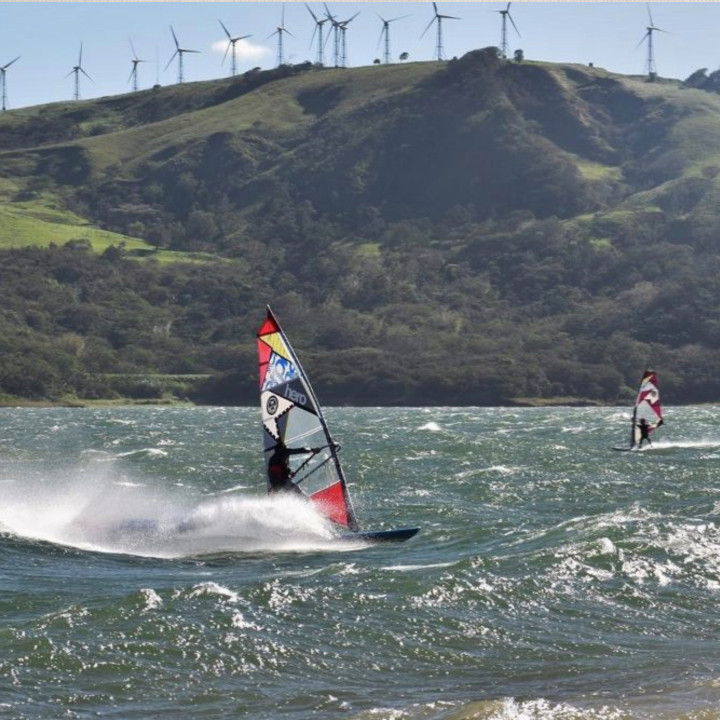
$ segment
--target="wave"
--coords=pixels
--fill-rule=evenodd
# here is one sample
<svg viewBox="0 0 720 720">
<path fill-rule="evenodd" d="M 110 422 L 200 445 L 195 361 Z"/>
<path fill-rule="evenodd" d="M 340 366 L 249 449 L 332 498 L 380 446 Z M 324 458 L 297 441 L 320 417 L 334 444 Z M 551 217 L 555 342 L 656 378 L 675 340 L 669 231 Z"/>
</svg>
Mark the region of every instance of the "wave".
<svg viewBox="0 0 720 720">
<path fill-rule="evenodd" d="M 165 457 L 169 454 L 167 451 L 156 448 L 144 448 L 120 453 L 114 456 L 117 458 L 140 458 L 149 457 L 153 458 L 160 457 Z"/>
<path fill-rule="evenodd" d="M 647 445 L 643 447 L 642 452 L 650 452 L 660 450 L 683 449 L 709 449 L 720 448 L 720 437 L 713 439 L 706 439 L 679 441 L 663 440 L 653 441 L 652 445 Z"/>
<path fill-rule="evenodd" d="M 417 429 L 420 430 L 425 430 L 433 432 L 441 432 L 442 430 L 439 424 L 433 421 L 431 421 L 424 424 Z"/>
<path fill-rule="evenodd" d="M 96 477 L 78 482 L 59 483 L 52 486 L 11 483 L 2 486 L 0 494 L 0 528 L 7 533 L 23 539 L 45 542 L 89 551 L 171 559 L 235 553 L 281 552 L 304 552 L 340 548 L 332 526 L 311 504 L 301 498 L 286 496 L 222 496 L 199 501 L 176 489 L 154 489 L 135 482 L 118 483 L 111 477 Z"/>
</svg>

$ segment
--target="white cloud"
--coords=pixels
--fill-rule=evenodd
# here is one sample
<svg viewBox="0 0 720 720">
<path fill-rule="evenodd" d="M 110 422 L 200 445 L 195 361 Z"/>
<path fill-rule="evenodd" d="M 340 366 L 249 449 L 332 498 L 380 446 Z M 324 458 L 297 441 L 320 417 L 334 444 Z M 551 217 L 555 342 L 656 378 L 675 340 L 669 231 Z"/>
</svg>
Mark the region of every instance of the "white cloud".
<svg viewBox="0 0 720 720">
<path fill-rule="evenodd" d="M 247 40 L 243 39 L 236 42 L 235 49 L 236 57 L 239 62 L 246 61 L 257 61 L 267 57 L 271 54 L 271 50 L 264 46 L 255 44 Z M 213 52 L 220 55 L 224 55 L 228 49 L 229 40 L 218 40 L 212 44 L 211 48 Z M 227 60 L 229 61 L 232 52 L 230 49 Z"/>
</svg>

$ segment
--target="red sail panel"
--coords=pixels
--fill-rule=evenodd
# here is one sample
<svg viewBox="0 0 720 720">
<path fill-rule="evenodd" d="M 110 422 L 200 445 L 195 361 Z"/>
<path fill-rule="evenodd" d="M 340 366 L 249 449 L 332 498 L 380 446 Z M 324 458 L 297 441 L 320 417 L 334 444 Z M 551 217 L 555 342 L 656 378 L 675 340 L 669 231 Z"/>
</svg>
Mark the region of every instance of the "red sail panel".
<svg viewBox="0 0 720 720">
<path fill-rule="evenodd" d="M 313 502 L 317 504 L 323 514 L 333 522 L 349 527 L 349 513 L 341 481 L 328 487 L 309 496 Z"/>
<path fill-rule="evenodd" d="M 258 351 L 259 365 L 260 387 L 262 387 L 266 376 L 268 365 L 272 350 L 266 343 L 259 339 L 258 340 Z"/>
<path fill-rule="evenodd" d="M 276 322 L 269 312 L 263 324 L 257 332 L 258 338 L 271 333 L 278 332 L 279 328 Z"/>
</svg>

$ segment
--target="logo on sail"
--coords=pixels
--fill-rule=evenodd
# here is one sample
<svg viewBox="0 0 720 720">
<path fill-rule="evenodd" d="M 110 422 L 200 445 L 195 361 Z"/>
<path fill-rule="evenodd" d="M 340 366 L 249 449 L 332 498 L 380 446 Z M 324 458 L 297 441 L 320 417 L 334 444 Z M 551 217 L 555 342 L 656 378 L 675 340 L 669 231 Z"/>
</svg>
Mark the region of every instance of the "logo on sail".
<svg viewBox="0 0 720 720">
<path fill-rule="evenodd" d="M 293 388 L 288 385 L 285 389 L 285 397 L 295 404 L 303 406 L 307 404 L 307 398 L 305 394 Z"/>
<path fill-rule="evenodd" d="M 278 401 L 276 395 L 271 395 L 268 399 L 266 406 L 266 410 L 268 415 L 273 416 L 277 412 L 278 406 Z"/>
<path fill-rule="evenodd" d="M 273 353 L 270 358 L 264 384 L 263 389 L 268 389 L 284 383 L 289 382 L 298 377 L 299 373 L 295 365 L 290 361 L 275 353 Z"/>
</svg>

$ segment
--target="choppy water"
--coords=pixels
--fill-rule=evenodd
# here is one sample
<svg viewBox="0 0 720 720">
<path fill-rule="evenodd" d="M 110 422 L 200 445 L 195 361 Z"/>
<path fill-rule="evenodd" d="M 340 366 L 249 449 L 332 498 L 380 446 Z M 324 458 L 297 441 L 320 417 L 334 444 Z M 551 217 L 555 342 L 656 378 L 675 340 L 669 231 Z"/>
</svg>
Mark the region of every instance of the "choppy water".
<svg viewBox="0 0 720 720">
<path fill-rule="evenodd" d="M 192 408 L 0 409 L 0 718 L 219 718 L 456 720 L 465 719 L 720 719 L 720 416 L 716 407 L 670 408 L 652 450 L 640 454 L 611 451 L 627 439 L 626 414 L 622 409 L 327 409 L 328 418 L 340 443 L 358 515 L 366 529 L 420 524 L 423 532 L 406 544 L 368 547 L 337 544 L 324 521 L 295 499 L 268 499 L 263 493 L 257 410 Z"/>
</svg>

